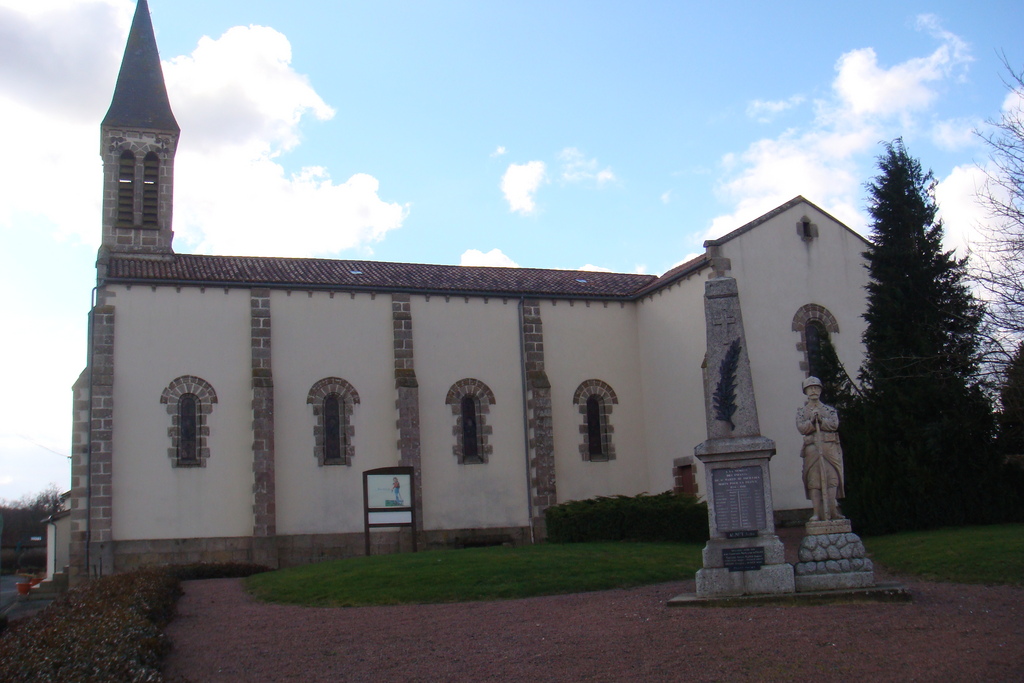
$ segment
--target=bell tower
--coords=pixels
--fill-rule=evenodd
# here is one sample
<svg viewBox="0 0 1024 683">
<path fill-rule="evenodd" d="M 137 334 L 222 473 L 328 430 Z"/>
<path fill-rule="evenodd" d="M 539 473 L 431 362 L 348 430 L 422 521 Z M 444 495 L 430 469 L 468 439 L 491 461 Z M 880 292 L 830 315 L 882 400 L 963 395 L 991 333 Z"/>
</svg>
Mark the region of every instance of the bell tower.
<svg viewBox="0 0 1024 683">
<path fill-rule="evenodd" d="M 169 104 L 147 0 L 138 1 L 110 107 L 101 124 L 101 154 L 103 161 L 102 251 L 144 254 L 172 254 L 173 163 L 180 131 Z"/>
</svg>

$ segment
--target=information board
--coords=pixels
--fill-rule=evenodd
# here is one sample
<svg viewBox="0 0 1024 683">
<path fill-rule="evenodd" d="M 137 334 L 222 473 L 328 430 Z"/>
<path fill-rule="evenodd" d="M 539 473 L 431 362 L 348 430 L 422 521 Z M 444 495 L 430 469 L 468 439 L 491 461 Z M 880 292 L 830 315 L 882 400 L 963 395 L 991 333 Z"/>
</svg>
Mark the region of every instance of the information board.
<svg viewBox="0 0 1024 683">
<path fill-rule="evenodd" d="M 416 552 L 416 534 L 415 493 L 413 485 L 413 477 L 414 471 L 412 467 L 392 467 L 365 471 L 363 475 L 364 509 L 364 530 L 366 555 L 370 555 L 370 529 L 376 527 L 411 527 L 413 532 L 412 539 L 412 549 Z"/>
</svg>

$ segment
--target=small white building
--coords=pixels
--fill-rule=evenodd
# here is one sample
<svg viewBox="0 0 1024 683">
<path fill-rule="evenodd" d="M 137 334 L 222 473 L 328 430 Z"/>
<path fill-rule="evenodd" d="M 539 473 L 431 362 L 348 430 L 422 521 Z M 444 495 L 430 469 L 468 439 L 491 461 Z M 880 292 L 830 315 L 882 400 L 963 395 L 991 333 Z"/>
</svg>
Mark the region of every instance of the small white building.
<svg viewBox="0 0 1024 683">
<path fill-rule="evenodd" d="M 173 160 L 179 132 L 167 98 L 146 0 L 140 0 L 111 106 L 100 128 L 104 171 L 103 224 L 87 367 L 75 387 L 71 562 L 73 576 L 165 562 L 243 560 L 283 566 L 364 552 L 362 471 L 398 465 L 414 467 L 422 546 L 542 538 L 544 509 L 556 503 L 602 495 L 655 493 L 700 482 L 692 449 L 706 438 L 703 365 L 705 354 L 704 281 L 725 274 L 738 282 L 762 432 L 778 444 L 772 464 L 773 500 L 778 511 L 807 508 L 801 481 L 800 443 L 792 420 L 808 370 L 808 350 L 827 335 L 847 367 L 860 366 L 865 296 L 864 239 L 801 196 L 707 245 L 705 253 L 659 277 L 649 275 L 329 260 L 175 254 L 172 248 Z"/>
</svg>

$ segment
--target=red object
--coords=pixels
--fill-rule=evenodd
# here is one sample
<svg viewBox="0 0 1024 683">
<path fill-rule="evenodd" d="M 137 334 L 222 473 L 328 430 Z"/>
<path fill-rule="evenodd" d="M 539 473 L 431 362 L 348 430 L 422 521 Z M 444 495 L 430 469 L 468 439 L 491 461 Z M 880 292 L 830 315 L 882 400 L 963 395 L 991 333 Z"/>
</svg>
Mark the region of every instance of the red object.
<svg viewBox="0 0 1024 683">
<path fill-rule="evenodd" d="M 18 594 L 23 596 L 29 594 L 32 584 L 27 582 L 22 583 L 17 583 L 16 586 Z"/>
</svg>

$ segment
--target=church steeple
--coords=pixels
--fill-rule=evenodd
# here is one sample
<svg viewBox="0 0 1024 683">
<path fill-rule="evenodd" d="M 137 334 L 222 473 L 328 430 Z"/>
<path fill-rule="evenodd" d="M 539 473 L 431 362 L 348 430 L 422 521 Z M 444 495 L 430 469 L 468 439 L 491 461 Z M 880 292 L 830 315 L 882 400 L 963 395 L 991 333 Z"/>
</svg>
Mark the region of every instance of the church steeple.
<svg viewBox="0 0 1024 683">
<path fill-rule="evenodd" d="M 173 235 L 171 221 L 173 190 L 173 162 L 180 131 L 169 103 L 147 0 L 138 1 L 111 104 L 101 124 L 101 154 L 104 164 L 103 228 L 103 248 L 112 251 L 137 253 L 170 254 Z"/>
<path fill-rule="evenodd" d="M 171 110 L 164 81 L 154 32 L 149 12 L 147 0 L 139 0 L 132 24 L 110 107 L 101 125 L 140 127 L 176 132 L 180 129 Z"/>
</svg>

